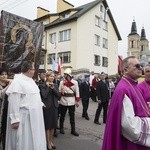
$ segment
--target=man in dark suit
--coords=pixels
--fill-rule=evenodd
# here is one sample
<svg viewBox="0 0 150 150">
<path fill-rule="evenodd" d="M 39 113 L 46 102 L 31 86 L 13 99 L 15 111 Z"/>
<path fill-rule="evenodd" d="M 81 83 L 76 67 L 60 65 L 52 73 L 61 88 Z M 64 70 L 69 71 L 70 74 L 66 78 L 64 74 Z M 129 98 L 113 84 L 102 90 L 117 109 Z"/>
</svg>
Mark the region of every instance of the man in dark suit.
<svg viewBox="0 0 150 150">
<path fill-rule="evenodd" d="M 85 75 L 85 80 L 82 84 L 81 82 L 80 91 L 80 97 L 82 101 L 83 110 L 82 114 L 82 118 L 83 117 L 87 120 L 89 120 L 89 117 L 87 112 L 89 104 L 90 92 L 90 86 L 89 79 L 90 75 Z"/>
<path fill-rule="evenodd" d="M 38 72 L 39 78 L 39 82 L 38 80 L 37 85 L 42 84 L 45 82 L 46 76 L 46 70 L 44 69 L 39 69 Z"/>
<path fill-rule="evenodd" d="M 102 109 L 103 107 L 103 123 L 106 123 L 107 112 L 109 97 L 109 90 L 107 81 L 105 79 L 105 73 L 101 73 L 100 78 L 101 79 L 97 84 L 96 89 L 98 100 L 98 107 L 96 111 L 94 122 L 96 124 L 100 125 L 99 121 L 99 117 Z"/>
</svg>

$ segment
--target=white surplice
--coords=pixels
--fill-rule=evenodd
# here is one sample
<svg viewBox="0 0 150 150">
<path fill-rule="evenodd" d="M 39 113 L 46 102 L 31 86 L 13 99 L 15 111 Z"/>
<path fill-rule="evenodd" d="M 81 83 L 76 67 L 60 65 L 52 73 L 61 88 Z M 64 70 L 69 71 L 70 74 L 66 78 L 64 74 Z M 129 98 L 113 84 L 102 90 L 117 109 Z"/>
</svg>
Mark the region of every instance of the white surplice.
<svg viewBox="0 0 150 150">
<path fill-rule="evenodd" d="M 150 147 L 150 118 L 148 117 L 143 117 L 135 116 L 134 109 L 131 101 L 127 95 L 126 94 L 123 100 L 122 118 L 121 122 L 122 130 L 122 135 L 127 139 L 132 142 L 149 147 Z"/>
<path fill-rule="evenodd" d="M 45 132 L 43 116 L 43 111 L 42 109 L 43 103 L 42 103 L 38 87 L 34 81 L 33 79 L 28 77 L 23 74 L 18 74 L 20 75 L 15 75 L 14 79 L 6 92 L 8 96 L 9 105 L 8 106 L 7 130 L 6 137 L 6 146 L 5 150 L 46 150 L 46 143 Z M 15 123 L 19 121 L 19 128 L 17 129 L 13 129 L 11 128 L 11 124 Z"/>
</svg>

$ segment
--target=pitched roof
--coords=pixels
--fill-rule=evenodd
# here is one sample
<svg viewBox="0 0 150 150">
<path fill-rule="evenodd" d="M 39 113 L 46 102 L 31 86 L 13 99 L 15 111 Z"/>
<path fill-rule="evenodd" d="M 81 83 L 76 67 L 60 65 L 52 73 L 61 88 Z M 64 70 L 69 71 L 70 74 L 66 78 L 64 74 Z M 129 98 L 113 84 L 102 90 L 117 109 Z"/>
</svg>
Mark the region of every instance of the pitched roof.
<svg viewBox="0 0 150 150">
<path fill-rule="evenodd" d="M 65 12 L 69 11 L 77 11 L 76 13 L 71 16 L 67 18 L 61 19 L 59 18 L 52 22 L 52 23 L 45 25 L 45 28 L 49 28 L 54 27 L 58 25 L 63 24 L 67 22 L 74 21 L 76 20 L 87 12 L 95 6 L 101 2 L 102 2 L 105 8 L 109 7 L 108 6 L 107 2 L 105 1 L 107 0 L 95 0 L 95 1 L 88 3 L 78 7 L 66 10 Z M 121 37 L 115 22 L 111 13 L 110 9 L 109 8 L 107 12 L 109 16 L 115 30 L 119 41 L 120 39 L 121 41 Z M 51 14 L 49 14 L 49 16 L 54 15 L 59 15 L 62 13 L 65 13 L 63 12 L 59 13 Z M 38 20 L 40 21 L 41 19 L 47 17 L 45 16 L 42 17 L 35 20 L 38 21 Z M 48 18 L 48 15 L 47 16 Z"/>
<path fill-rule="evenodd" d="M 73 7 L 75 6 L 70 3 L 64 0 L 63 0 L 64 2 L 72 6 Z"/>
</svg>

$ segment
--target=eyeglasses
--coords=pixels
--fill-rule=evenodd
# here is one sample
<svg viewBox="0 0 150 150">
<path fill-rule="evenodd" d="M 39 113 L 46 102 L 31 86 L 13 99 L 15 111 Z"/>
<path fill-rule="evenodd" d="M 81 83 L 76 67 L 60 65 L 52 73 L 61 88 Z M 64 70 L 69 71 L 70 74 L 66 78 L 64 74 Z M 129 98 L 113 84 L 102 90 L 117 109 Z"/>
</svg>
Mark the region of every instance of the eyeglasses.
<svg viewBox="0 0 150 150">
<path fill-rule="evenodd" d="M 142 69 L 142 65 L 141 64 L 137 64 L 133 66 L 136 67 L 138 69 Z"/>
</svg>

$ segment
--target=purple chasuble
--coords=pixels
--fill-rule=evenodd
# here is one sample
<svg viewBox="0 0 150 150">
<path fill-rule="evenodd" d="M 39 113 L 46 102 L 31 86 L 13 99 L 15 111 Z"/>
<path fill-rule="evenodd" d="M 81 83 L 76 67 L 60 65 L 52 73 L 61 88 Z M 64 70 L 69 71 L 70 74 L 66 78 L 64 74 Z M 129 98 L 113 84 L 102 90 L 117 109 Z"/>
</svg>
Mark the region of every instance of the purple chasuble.
<svg viewBox="0 0 150 150">
<path fill-rule="evenodd" d="M 150 150 L 150 148 L 131 142 L 125 138 L 123 136 L 121 133 L 121 118 L 123 103 L 123 101 L 125 94 L 129 97 L 132 103 L 134 110 L 136 116 L 143 117 L 147 117 L 149 116 L 147 112 L 146 112 L 144 108 L 148 109 L 144 99 L 139 91 L 138 87 L 137 86 L 137 82 L 129 78 L 123 76 L 116 88 L 112 97 L 108 112 L 106 124 L 105 128 L 104 137 L 103 141 L 102 150 Z"/>
<path fill-rule="evenodd" d="M 149 103 L 150 101 L 150 81 L 148 81 L 144 80 L 144 81 L 138 84 L 138 88 L 139 88 L 147 104 L 148 101 Z"/>
</svg>

